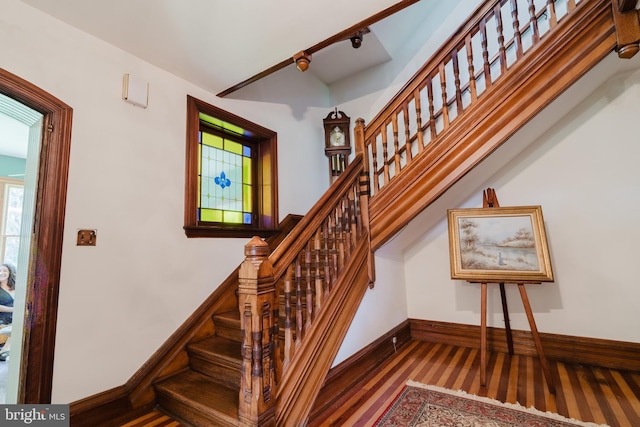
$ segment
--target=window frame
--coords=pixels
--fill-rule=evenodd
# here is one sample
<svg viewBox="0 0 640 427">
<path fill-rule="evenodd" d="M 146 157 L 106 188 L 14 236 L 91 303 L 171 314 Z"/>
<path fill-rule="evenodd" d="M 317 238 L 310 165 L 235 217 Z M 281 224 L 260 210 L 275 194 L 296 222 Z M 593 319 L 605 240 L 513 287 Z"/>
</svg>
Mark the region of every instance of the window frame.
<svg viewBox="0 0 640 427">
<path fill-rule="evenodd" d="M 277 133 L 205 102 L 188 95 L 187 100 L 186 164 L 185 191 L 184 231 L 187 237 L 244 237 L 249 238 L 257 235 L 266 238 L 276 233 L 278 224 L 277 145 Z M 252 137 L 240 138 L 255 146 L 256 152 L 253 157 L 255 165 L 255 192 L 253 210 L 253 225 L 239 224 L 227 224 L 202 221 L 198 220 L 198 163 L 199 149 L 198 134 L 201 127 L 200 112 L 244 129 L 251 133 Z M 211 126 L 212 131 L 219 131 Z"/>
<path fill-rule="evenodd" d="M 24 193 L 24 181 L 22 180 L 3 177 L 0 177 L 0 199 L 2 202 L 2 211 L 0 215 L 0 224 L 1 228 L 0 233 L 0 259 L 3 263 L 7 261 L 5 258 L 6 252 L 7 237 L 18 237 L 20 240 L 20 232 L 16 235 L 7 235 L 6 232 L 8 216 L 9 191 L 10 187 L 22 188 Z M 13 261 L 12 264 L 17 265 Z"/>
</svg>

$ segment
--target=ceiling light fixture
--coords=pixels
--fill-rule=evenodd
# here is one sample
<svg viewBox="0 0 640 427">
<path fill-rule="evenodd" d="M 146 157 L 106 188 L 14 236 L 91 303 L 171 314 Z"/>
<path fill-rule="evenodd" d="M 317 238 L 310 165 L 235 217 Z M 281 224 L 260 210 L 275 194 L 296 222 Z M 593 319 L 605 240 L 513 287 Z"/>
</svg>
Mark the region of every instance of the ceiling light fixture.
<svg viewBox="0 0 640 427">
<path fill-rule="evenodd" d="M 355 36 L 350 37 L 351 44 L 354 49 L 358 49 L 361 45 L 363 40 L 363 33 L 364 32 L 360 31 L 359 32 L 354 35 Z"/>
<path fill-rule="evenodd" d="M 307 54 L 306 52 L 302 51 L 300 51 L 293 56 L 293 59 L 298 69 L 303 72 L 307 70 L 311 61 L 311 54 Z"/>
</svg>

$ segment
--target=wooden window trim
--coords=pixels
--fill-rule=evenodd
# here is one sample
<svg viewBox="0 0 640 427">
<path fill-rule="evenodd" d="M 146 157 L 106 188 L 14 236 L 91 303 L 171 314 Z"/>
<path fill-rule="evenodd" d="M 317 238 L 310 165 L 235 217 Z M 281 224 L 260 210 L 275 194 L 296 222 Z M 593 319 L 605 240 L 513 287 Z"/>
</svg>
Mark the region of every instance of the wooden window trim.
<svg viewBox="0 0 640 427">
<path fill-rule="evenodd" d="M 244 237 L 249 238 L 254 236 L 267 237 L 274 234 L 277 230 L 278 221 L 277 148 L 277 136 L 275 132 L 188 95 L 187 105 L 186 160 L 184 228 L 187 237 Z M 198 197 L 198 154 L 197 143 L 200 126 L 199 113 L 206 114 L 247 130 L 255 136 L 254 142 L 258 147 L 258 153 L 256 169 L 257 187 L 257 198 L 254 211 L 257 215 L 256 221 L 257 227 L 242 225 L 227 225 L 215 224 L 198 221 L 197 215 Z"/>
<path fill-rule="evenodd" d="M 0 217 L 0 259 L 4 260 L 6 255 L 6 245 L 8 237 L 16 237 L 21 238 L 20 234 L 10 236 L 6 234 L 6 225 L 8 218 L 8 193 L 7 189 L 11 186 L 20 187 L 24 190 L 24 181 L 19 179 L 0 177 L 0 200 L 2 203 L 1 207 L 2 211 Z"/>
</svg>

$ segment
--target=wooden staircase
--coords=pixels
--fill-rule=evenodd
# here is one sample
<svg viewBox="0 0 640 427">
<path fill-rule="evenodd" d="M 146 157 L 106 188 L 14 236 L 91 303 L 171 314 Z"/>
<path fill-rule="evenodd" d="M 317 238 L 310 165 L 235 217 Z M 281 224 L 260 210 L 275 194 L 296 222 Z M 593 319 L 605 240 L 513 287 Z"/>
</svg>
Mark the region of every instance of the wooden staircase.
<svg viewBox="0 0 640 427">
<path fill-rule="evenodd" d="M 520 23 L 516 14 L 511 15 L 512 34 L 504 36 L 506 7 L 521 3 L 514 0 L 494 0 L 485 2 L 367 126 L 360 118 L 355 127 L 356 157 L 347 169 L 303 219 L 269 244 L 272 254 L 252 242 L 245 247 L 246 261 L 217 290 L 126 385 L 71 405 L 73 426 L 119 425 L 120 421 L 156 407 L 194 426 L 243 426 L 276 425 L 280 427 L 305 425 L 332 363 L 365 292 L 375 279 L 372 253 L 426 207 L 616 47 L 622 52 L 620 40 L 637 44 L 638 37 L 616 33 L 616 24 L 640 28 L 637 12 L 628 3 L 615 0 L 549 0 L 537 11 L 534 0 L 529 0 L 528 23 Z M 497 28 L 494 41 L 488 41 L 489 26 Z"/>
<path fill-rule="evenodd" d="M 188 368 L 154 384 L 158 402 L 161 408 L 187 423 L 198 426 L 238 426 L 240 371 L 242 366 L 241 349 L 242 342 L 239 311 L 235 310 L 215 315 L 213 320 L 216 328 L 216 335 L 191 343 L 187 347 L 189 362 Z"/>
</svg>

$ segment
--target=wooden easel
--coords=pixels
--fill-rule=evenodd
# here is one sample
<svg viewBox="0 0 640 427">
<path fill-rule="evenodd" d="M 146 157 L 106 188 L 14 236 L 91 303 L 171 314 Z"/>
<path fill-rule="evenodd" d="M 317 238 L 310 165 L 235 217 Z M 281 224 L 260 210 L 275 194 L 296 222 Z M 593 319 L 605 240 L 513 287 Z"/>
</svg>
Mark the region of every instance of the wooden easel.
<svg viewBox="0 0 640 427">
<path fill-rule="evenodd" d="M 550 393 L 555 395 L 555 388 L 550 371 L 543 349 L 524 284 L 525 283 L 517 283 L 520 294 L 530 327 L 541 365 L 547 384 Z M 480 382 L 481 386 L 486 386 L 486 370 L 487 324 L 486 320 L 487 310 L 487 283 L 481 283 L 481 361 Z M 512 334 L 510 324 L 505 289 L 505 283 L 499 283 L 507 340 L 508 350 L 510 355 L 514 354 Z M 483 208 L 494 207 L 499 207 L 497 196 L 492 188 L 483 191 Z M 538 284 L 541 282 L 529 282 Z"/>
</svg>

